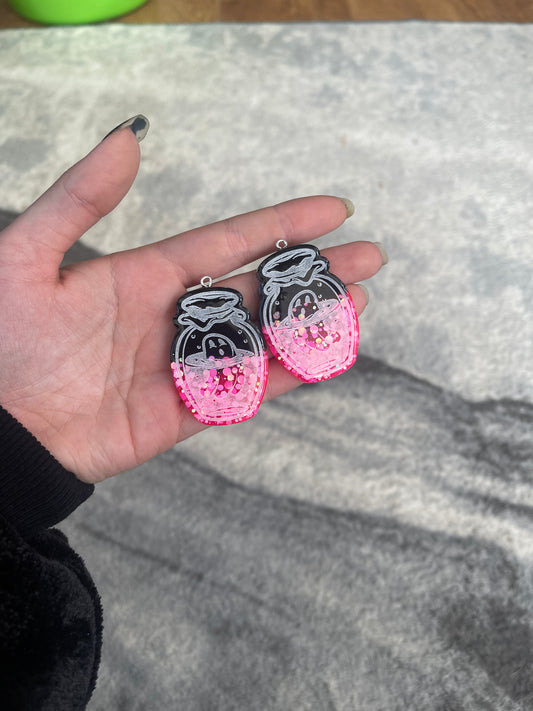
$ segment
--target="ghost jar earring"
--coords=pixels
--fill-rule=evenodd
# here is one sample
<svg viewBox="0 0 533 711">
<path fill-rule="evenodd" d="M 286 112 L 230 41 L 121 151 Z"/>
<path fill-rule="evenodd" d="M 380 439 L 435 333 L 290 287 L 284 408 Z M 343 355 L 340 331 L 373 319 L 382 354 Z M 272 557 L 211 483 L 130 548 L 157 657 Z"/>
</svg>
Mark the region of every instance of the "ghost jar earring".
<svg viewBox="0 0 533 711">
<path fill-rule="evenodd" d="M 344 283 L 329 271 L 329 263 L 312 244 L 289 247 L 283 239 L 276 244 L 278 251 L 262 261 L 258 268 L 261 300 L 259 313 L 263 334 L 271 351 L 290 372 L 304 382 L 316 382 L 331 378 L 344 372 L 354 364 L 357 356 L 359 337 L 358 319 L 352 299 Z"/>
<path fill-rule="evenodd" d="M 202 288 L 187 293 L 177 301 L 176 313 L 173 319 L 177 332 L 171 347 L 171 366 L 175 383 L 182 400 L 197 420 L 205 425 L 225 425 L 244 421 L 255 415 L 262 400 L 266 386 L 268 371 L 268 359 L 264 340 L 258 328 L 251 322 L 248 310 L 243 306 L 241 294 L 233 289 L 214 286 L 210 277 L 205 277 L 201 280 Z"/>
</svg>

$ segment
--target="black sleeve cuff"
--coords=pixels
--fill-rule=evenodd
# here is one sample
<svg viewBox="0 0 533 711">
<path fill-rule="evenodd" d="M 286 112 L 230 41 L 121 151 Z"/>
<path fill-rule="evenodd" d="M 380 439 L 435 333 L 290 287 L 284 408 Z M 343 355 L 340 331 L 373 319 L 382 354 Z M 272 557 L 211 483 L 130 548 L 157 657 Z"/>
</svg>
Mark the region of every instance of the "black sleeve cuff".
<svg viewBox="0 0 533 711">
<path fill-rule="evenodd" d="M 85 483 L 69 472 L 44 448 L 33 435 L 8 412 L 0 406 L 0 513 L 23 537 L 28 537 L 42 529 L 55 525 L 65 518 L 93 493 L 94 485 Z"/>
</svg>

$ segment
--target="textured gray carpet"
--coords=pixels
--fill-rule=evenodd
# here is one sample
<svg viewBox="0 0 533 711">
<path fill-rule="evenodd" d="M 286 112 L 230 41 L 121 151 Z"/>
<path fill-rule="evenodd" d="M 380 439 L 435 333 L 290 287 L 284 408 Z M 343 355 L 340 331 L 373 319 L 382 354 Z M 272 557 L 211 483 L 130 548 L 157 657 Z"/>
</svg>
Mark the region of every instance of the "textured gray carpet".
<svg viewBox="0 0 533 711">
<path fill-rule="evenodd" d="M 357 214 L 321 245 L 359 238 L 383 241 L 391 262 L 369 285 L 372 300 L 361 321 L 361 355 L 354 369 L 336 380 L 303 388 L 265 406 L 250 423 L 207 431 L 144 466 L 97 486 L 96 494 L 62 526 L 90 568 L 103 597 L 106 629 L 102 667 L 91 709 L 210 711 L 529 711 L 533 706 L 533 381 L 531 196 L 533 183 L 533 26 L 399 23 L 395 24 L 122 27 L 6 31 L 0 34 L 0 87 L 4 100 L 0 151 L 1 207 L 16 213 L 117 123 L 140 111 L 152 120 L 139 177 L 122 207 L 84 238 L 85 250 L 111 251 L 157 239 L 189 227 L 294 196 L 322 192 L 352 197 Z"/>
</svg>

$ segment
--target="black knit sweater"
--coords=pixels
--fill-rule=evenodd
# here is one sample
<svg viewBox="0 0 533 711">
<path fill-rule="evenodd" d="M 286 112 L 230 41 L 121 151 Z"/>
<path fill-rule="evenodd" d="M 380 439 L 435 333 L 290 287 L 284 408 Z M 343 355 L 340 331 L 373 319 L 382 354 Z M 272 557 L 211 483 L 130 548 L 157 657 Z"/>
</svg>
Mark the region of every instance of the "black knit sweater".
<svg viewBox="0 0 533 711">
<path fill-rule="evenodd" d="M 82 560 L 70 547 L 64 534 L 50 527 L 62 520 L 91 495 L 95 487 L 84 483 L 63 468 L 35 438 L 5 410 L 0 407 L 0 708 L 6 711 L 75 711 L 85 708 L 95 686 L 102 640 L 102 614 L 99 596 Z"/>
</svg>

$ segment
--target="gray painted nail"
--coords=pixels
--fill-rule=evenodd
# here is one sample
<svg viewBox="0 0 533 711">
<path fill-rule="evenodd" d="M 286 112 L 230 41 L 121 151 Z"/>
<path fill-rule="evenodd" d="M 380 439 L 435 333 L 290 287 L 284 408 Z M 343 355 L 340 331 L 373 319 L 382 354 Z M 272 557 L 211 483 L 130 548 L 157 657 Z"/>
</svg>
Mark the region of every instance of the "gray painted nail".
<svg viewBox="0 0 533 711">
<path fill-rule="evenodd" d="M 370 296 L 367 287 L 362 284 L 358 283 L 357 286 L 362 290 L 365 295 L 366 303 L 368 306 Z"/>
<path fill-rule="evenodd" d="M 386 265 L 388 263 L 389 259 L 388 255 L 385 249 L 381 243 L 379 242 L 374 242 L 374 245 L 377 247 L 381 254 L 382 258 L 382 266 Z"/>
<path fill-rule="evenodd" d="M 354 205 L 350 199 L 346 198 L 341 198 L 343 197 L 339 198 L 344 204 L 346 209 L 346 219 L 347 219 L 353 215 L 355 210 Z"/>
<path fill-rule="evenodd" d="M 143 140 L 147 133 L 150 125 L 148 120 L 144 115 L 140 114 L 125 121 L 117 126 L 104 137 L 103 141 L 112 134 L 120 130 L 128 128 L 133 132 L 136 138 L 139 143 Z"/>
</svg>

